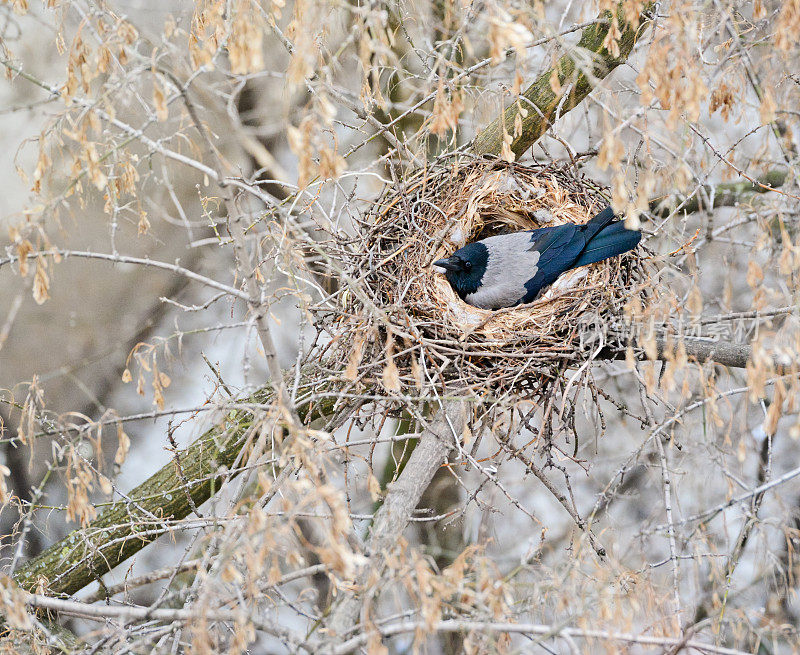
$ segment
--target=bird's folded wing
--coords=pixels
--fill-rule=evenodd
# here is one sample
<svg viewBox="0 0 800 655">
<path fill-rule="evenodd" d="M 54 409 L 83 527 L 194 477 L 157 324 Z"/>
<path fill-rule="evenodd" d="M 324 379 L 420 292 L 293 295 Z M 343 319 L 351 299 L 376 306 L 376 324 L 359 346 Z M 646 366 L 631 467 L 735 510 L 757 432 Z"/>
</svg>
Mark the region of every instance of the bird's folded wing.
<svg viewBox="0 0 800 655">
<path fill-rule="evenodd" d="M 534 276 L 525 283 L 526 295 L 519 301 L 522 303 L 533 302 L 544 287 L 552 284 L 561 273 L 570 269 L 586 245 L 585 238 L 578 226 L 573 224 L 567 224 L 553 228 L 548 228 L 546 234 L 544 230 L 532 232 L 532 244 L 531 249 L 539 252 L 538 270 Z"/>
</svg>

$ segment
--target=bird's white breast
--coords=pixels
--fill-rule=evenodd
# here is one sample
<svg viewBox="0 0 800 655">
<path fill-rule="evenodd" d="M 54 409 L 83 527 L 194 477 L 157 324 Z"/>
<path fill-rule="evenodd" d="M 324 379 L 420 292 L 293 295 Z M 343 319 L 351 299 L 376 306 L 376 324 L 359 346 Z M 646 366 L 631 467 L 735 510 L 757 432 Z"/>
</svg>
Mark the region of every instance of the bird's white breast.
<svg viewBox="0 0 800 655">
<path fill-rule="evenodd" d="M 536 274 L 540 255 L 538 251 L 532 250 L 531 233 L 520 232 L 515 234 L 500 235 L 482 240 L 488 251 L 488 258 L 486 270 L 483 275 L 480 288 L 475 292 L 466 296 L 465 300 L 472 305 L 487 309 L 495 309 L 515 305 L 526 293 L 525 283 Z"/>
</svg>

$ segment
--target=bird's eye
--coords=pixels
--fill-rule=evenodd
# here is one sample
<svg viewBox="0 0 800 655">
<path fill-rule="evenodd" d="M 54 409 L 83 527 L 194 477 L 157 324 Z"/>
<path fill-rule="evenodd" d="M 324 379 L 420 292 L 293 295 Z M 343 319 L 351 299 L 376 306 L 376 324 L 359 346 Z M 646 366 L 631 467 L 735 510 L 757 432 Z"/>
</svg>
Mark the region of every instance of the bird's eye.
<svg viewBox="0 0 800 655">
<path fill-rule="evenodd" d="M 466 261 L 463 265 L 464 269 L 468 271 L 471 270 L 472 266 L 472 264 L 470 261 Z"/>
</svg>

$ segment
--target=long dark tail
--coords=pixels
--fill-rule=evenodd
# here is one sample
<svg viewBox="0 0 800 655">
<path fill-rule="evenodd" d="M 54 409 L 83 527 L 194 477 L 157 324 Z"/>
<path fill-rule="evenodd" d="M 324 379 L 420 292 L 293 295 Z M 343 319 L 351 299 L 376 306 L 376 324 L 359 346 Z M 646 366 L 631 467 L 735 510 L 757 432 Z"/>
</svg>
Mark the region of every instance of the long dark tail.
<svg viewBox="0 0 800 655">
<path fill-rule="evenodd" d="M 616 220 L 612 210 L 608 207 L 593 218 L 586 225 L 585 233 L 587 237 L 587 245 L 572 267 L 574 268 L 593 263 L 618 255 L 633 249 L 641 241 L 641 233 L 637 230 L 629 230 L 624 227 L 624 223 Z"/>
</svg>

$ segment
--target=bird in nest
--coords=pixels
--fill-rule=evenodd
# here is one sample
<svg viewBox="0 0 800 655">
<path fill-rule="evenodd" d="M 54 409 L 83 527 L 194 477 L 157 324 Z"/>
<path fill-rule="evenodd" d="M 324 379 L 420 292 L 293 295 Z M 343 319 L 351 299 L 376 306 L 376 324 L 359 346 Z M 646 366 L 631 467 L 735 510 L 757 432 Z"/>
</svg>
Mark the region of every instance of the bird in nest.
<svg viewBox="0 0 800 655">
<path fill-rule="evenodd" d="M 483 309 L 498 309 L 532 302 L 564 272 L 618 255 L 633 249 L 640 242 L 641 234 L 638 230 L 627 230 L 621 221 L 617 220 L 611 208 L 607 207 L 585 224 L 567 224 L 494 236 L 468 244 L 455 252 L 451 257 L 435 261 L 433 265 L 438 272 L 444 273 L 453 290 L 467 303 Z"/>
</svg>

